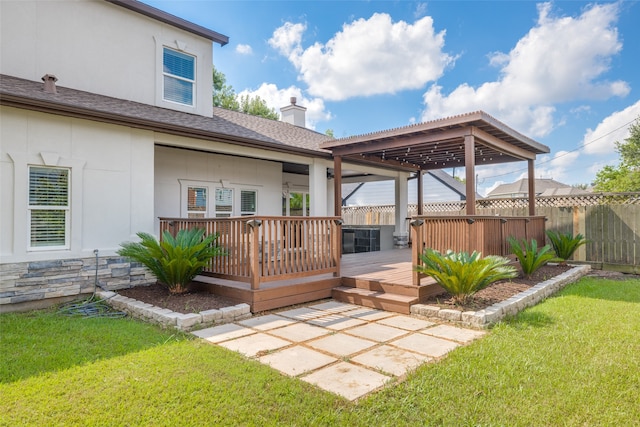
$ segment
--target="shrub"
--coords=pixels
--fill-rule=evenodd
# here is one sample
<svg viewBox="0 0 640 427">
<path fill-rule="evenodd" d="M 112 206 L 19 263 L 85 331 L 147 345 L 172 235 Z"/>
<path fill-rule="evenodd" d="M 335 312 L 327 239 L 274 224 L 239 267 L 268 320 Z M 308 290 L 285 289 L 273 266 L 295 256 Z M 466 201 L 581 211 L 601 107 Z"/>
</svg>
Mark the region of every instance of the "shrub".
<svg viewBox="0 0 640 427">
<path fill-rule="evenodd" d="M 427 248 L 421 256 L 424 265 L 416 266 L 416 270 L 434 278 L 439 285 L 452 295 L 455 302 L 463 305 L 469 302 L 475 293 L 496 281 L 515 277 L 517 273 L 514 267 L 508 266 L 509 260 L 499 256 L 489 256 L 482 258 L 480 253 L 474 251 L 470 256 L 466 251 L 458 253 L 449 251 L 444 255 L 437 251 Z"/>
<path fill-rule="evenodd" d="M 508 241 L 511 246 L 512 253 L 514 253 L 518 259 L 524 275 L 528 278 L 531 278 L 531 275 L 541 267 L 551 261 L 556 259 L 549 245 L 546 245 L 538 250 L 537 241 L 533 238 L 530 243 L 524 239 L 521 241 L 509 236 Z"/>
<path fill-rule="evenodd" d="M 551 230 L 547 230 L 546 234 L 550 240 L 554 251 L 557 257 L 561 260 L 561 264 L 566 264 L 566 261 L 571 258 L 577 249 L 588 242 L 581 234 L 577 234 L 575 237 L 570 233 L 562 233 Z"/>
<path fill-rule="evenodd" d="M 126 242 L 121 244 L 122 248 L 117 253 L 122 256 L 128 257 L 146 266 L 156 277 L 161 285 L 167 287 L 170 293 L 175 294 L 185 293 L 188 289 L 190 283 L 195 276 L 199 274 L 212 258 L 223 254 L 222 249 L 214 243 L 219 234 L 204 236 L 205 229 L 192 229 L 188 230 L 180 230 L 174 238 L 168 231 L 164 231 L 162 242 L 158 242 L 152 235 L 142 232 L 136 234 L 142 240 L 138 243 Z"/>
</svg>

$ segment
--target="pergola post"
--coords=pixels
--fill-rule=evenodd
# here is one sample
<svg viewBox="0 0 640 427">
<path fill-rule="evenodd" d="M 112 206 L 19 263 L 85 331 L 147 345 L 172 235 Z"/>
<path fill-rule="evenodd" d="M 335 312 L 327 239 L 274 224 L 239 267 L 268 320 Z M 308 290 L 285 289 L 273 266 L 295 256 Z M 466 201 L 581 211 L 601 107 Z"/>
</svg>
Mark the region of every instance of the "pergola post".
<svg viewBox="0 0 640 427">
<path fill-rule="evenodd" d="M 466 211 L 467 215 L 475 215 L 476 211 L 475 182 L 476 182 L 475 175 L 475 137 L 472 135 L 467 135 L 464 137 L 465 153 L 465 166 L 466 188 Z"/>
<path fill-rule="evenodd" d="M 422 170 L 418 170 L 417 175 L 417 213 L 418 217 L 423 215 L 424 206 L 423 195 L 424 191 L 423 184 L 423 174 Z"/>
<path fill-rule="evenodd" d="M 341 187 L 342 183 L 341 179 L 342 173 L 342 156 L 334 156 L 334 216 L 338 217 L 342 217 L 342 196 Z"/>
<path fill-rule="evenodd" d="M 529 215 L 534 217 L 535 213 L 535 176 L 534 159 L 528 159 L 528 199 Z"/>
</svg>

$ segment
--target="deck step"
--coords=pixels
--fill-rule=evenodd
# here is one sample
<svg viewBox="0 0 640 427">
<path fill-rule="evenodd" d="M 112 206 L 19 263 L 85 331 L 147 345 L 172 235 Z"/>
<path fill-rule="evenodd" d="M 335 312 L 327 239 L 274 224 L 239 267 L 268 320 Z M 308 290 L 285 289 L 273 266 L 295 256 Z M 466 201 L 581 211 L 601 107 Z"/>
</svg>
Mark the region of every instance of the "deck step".
<svg viewBox="0 0 640 427">
<path fill-rule="evenodd" d="M 405 314 L 409 314 L 411 305 L 418 303 L 419 298 L 415 296 L 410 296 L 351 287 L 341 286 L 333 289 L 332 296 L 335 300 L 364 306 L 383 310 L 396 312 Z"/>
</svg>

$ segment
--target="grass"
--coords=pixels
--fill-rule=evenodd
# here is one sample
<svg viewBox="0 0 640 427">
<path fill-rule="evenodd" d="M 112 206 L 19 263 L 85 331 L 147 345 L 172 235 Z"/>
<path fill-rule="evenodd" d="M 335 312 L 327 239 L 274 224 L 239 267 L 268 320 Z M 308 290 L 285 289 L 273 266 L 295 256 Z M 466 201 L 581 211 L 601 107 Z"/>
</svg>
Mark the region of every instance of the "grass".
<svg viewBox="0 0 640 427">
<path fill-rule="evenodd" d="M 488 336 L 466 347 L 459 348 L 438 363 L 423 365 L 403 382 L 354 403 L 349 402 L 227 350 L 127 319 L 68 319 L 49 312 L 0 315 L 0 393 L 3 409 L 0 413 L 0 425 L 185 425 L 510 425 L 634 425 L 640 418 L 640 357 L 640 280 L 615 281 L 585 278 L 550 299 L 496 326 Z"/>
</svg>

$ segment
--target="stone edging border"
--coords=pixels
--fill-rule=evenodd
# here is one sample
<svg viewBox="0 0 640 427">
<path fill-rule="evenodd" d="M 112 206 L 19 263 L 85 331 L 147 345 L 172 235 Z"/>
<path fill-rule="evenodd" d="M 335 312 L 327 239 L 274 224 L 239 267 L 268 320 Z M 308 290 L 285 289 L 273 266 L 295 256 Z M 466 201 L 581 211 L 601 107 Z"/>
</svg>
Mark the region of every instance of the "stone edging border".
<svg viewBox="0 0 640 427">
<path fill-rule="evenodd" d="M 568 284 L 573 282 L 587 274 L 591 269 L 590 265 L 579 265 L 559 275 L 538 284 L 501 302 L 478 311 L 462 311 L 450 309 L 442 309 L 436 306 L 421 304 L 412 305 L 410 309 L 411 314 L 443 320 L 452 321 L 468 326 L 479 328 L 486 328 L 496 323 L 507 316 L 516 314 L 525 308 L 536 304 L 555 293 Z"/>
<path fill-rule="evenodd" d="M 158 324 L 164 327 L 172 327 L 184 331 L 189 331 L 193 329 L 216 324 L 228 323 L 252 317 L 249 304 L 243 303 L 238 305 L 203 311 L 199 313 L 189 313 L 185 314 L 172 311 L 168 309 L 162 308 L 130 298 L 123 296 L 111 291 L 101 291 L 96 294 L 106 303 L 115 309 L 124 311 L 132 317 Z"/>
</svg>

